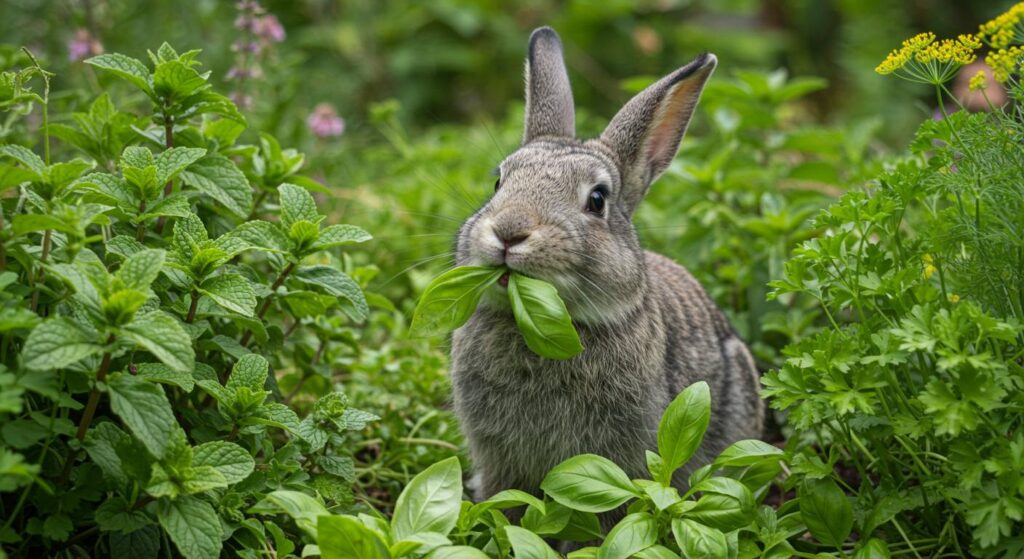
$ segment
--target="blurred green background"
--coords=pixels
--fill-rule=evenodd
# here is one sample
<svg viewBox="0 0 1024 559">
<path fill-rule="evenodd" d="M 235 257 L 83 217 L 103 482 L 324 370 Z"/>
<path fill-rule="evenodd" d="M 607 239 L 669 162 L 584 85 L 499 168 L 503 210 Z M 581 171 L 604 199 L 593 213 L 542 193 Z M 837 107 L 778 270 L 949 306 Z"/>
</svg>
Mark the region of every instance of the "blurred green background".
<svg viewBox="0 0 1024 559">
<path fill-rule="evenodd" d="M 265 1 L 262 7 L 279 20 L 286 37 L 262 55 L 263 77 L 252 81 L 259 124 L 287 141 L 302 137 L 307 113 L 319 102 L 331 102 L 347 122 L 346 141 L 359 142 L 371 103 L 391 98 L 401 101 L 401 121 L 415 129 L 441 123 L 499 119 L 521 100 L 522 60 L 528 35 L 535 26 L 551 25 L 562 35 L 578 105 L 597 115 L 610 116 L 629 94 L 622 86 L 629 78 L 660 75 L 684 64 L 702 49 L 717 53 L 724 75 L 746 68 L 786 68 L 793 74 L 827 78 L 830 87 L 812 96 L 808 110 L 823 123 L 879 114 L 885 121 L 882 137 L 894 142 L 904 140 L 921 114 L 908 114 L 906 96 L 914 94 L 897 80 L 882 80 L 871 70 L 902 38 L 927 29 L 942 36 L 975 31 L 976 26 L 1010 4 L 1005 1 L 914 0 L 901 2 L 873 0 L 639 0 L 599 0 L 502 2 L 497 0 L 313 0 Z M 84 79 L 84 66 L 69 61 L 69 45 L 83 29 L 106 50 L 140 57 L 166 39 L 178 49 L 203 48 L 203 60 L 221 81 L 236 62 L 232 44 L 245 38 L 235 25 L 237 4 L 223 0 L 150 1 L 104 0 L 4 0 L 0 29 L 5 43 L 29 45 L 62 80 Z"/>
</svg>

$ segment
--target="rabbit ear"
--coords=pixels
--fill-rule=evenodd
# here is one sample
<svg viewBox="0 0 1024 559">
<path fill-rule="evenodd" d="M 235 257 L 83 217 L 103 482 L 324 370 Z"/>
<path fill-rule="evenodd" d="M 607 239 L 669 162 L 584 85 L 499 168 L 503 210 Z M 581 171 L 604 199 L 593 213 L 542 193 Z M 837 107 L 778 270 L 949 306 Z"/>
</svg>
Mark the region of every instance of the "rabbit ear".
<svg viewBox="0 0 1024 559">
<path fill-rule="evenodd" d="M 704 86 L 717 64 L 716 56 L 705 52 L 690 63 L 648 87 L 628 102 L 616 115 L 602 134 L 601 139 L 619 155 L 622 167 L 625 199 L 630 209 L 634 209 L 643 197 L 651 183 L 667 168 L 677 151 Z"/>
<path fill-rule="evenodd" d="M 524 139 L 524 144 L 542 136 L 575 137 L 574 103 L 569 80 L 563 58 L 561 43 L 557 33 L 549 27 L 540 27 L 531 34 L 526 65 L 526 109 Z"/>
</svg>

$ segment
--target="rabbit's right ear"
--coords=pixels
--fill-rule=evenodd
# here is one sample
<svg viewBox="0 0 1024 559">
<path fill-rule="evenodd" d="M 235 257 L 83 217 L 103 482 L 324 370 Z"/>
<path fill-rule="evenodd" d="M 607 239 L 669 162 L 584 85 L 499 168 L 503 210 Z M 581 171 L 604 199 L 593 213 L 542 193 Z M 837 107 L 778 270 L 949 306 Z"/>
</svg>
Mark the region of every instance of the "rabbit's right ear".
<svg viewBox="0 0 1024 559">
<path fill-rule="evenodd" d="M 556 32 L 549 27 L 540 27 L 531 34 L 526 65 L 526 109 L 523 145 L 541 136 L 571 137 L 575 137 L 574 103 L 570 84 L 563 57 L 561 42 Z"/>
</svg>

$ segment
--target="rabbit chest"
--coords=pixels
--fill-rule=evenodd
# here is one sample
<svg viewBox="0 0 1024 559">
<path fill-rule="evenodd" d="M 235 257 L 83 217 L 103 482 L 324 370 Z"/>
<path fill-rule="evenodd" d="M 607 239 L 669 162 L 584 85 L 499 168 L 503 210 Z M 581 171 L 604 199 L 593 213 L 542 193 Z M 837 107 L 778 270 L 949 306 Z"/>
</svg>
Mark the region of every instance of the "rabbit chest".
<svg viewBox="0 0 1024 559">
<path fill-rule="evenodd" d="M 484 475 L 482 490 L 485 496 L 510 486 L 534 492 L 548 470 L 563 460 L 580 453 L 601 454 L 620 464 L 631 475 L 641 475 L 644 469 L 644 450 L 655 447 L 657 420 L 673 393 L 662 370 L 664 350 L 661 336 L 647 335 L 630 338 L 648 340 L 641 345 L 625 342 L 610 329 L 579 329 L 586 351 L 573 359 L 562 361 L 539 358 L 528 349 L 510 317 L 479 311 L 468 324 L 453 335 L 452 369 L 456 410 L 466 435 L 476 467 Z M 640 321 L 633 328 L 656 328 Z"/>
</svg>

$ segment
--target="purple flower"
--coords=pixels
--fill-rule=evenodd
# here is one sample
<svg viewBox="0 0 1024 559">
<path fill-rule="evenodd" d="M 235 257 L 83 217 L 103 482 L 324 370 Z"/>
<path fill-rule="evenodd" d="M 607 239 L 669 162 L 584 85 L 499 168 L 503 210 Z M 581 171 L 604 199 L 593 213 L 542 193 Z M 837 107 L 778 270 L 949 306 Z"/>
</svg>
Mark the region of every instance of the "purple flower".
<svg viewBox="0 0 1024 559">
<path fill-rule="evenodd" d="M 342 135 L 345 129 L 345 121 L 337 113 L 334 107 L 328 103 L 319 103 L 307 119 L 307 124 L 312 133 L 319 138 L 324 138 L 337 137 Z"/>
<path fill-rule="evenodd" d="M 91 56 L 102 54 L 104 50 L 100 42 L 92 37 L 87 29 L 78 29 L 73 36 L 68 42 L 68 52 L 69 60 L 73 62 L 81 60 Z"/>
<path fill-rule="evenodd" d="M 266 41 L 274 43 L 281 43 L 285 38 L 286 34 L 282 25 L 276 16 L 272 14 L 268 14 L 257 19 L 254 26 L 253 31 L 256 35 Z"/>
</svg>

